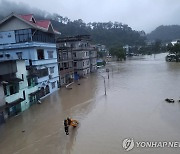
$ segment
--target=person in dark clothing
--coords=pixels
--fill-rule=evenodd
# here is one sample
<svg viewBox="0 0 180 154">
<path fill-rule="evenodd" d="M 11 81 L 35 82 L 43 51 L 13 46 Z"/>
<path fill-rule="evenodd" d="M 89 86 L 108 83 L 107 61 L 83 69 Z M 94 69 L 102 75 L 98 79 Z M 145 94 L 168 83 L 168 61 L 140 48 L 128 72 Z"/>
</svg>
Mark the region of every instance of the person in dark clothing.
<svg viewBox="0 0 180 154">
<path fill-rule="evenodd" d="M 68 120 L 65 119 L 64 122 L 64 127 L 66 135 L 69 135 L 69 131 Z"/>
<path fill-rule="evenodd" d="M 71 120 L 68 116 L 67 119 L 68 125 L 71 125 L 72 119 Z"/>
</svg>

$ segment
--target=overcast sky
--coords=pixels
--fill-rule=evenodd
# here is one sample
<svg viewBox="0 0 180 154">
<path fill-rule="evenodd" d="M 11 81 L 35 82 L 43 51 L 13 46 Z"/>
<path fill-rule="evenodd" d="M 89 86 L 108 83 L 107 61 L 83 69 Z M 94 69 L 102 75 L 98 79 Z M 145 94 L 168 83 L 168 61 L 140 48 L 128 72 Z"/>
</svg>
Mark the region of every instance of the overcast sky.
<svg viewBox="0 0 180 154">
<path fill-rule="evenodd" d="M 116 21 L 124 23 L 122 24 L 127 24 L 135 30 L 143 30 L 147 33 L 150 32 L 160 25 L 165 25 L 180 24 L 180 0 L 26 0 L 28 1 L 22 0 L 8 0 L 10 1 L 23 3 L 27 4 L 31 7 L 40 9 L 45 10 L 51 13 L 57 13 L 65 17 L 66 16 L 72 20 L 81 19 L 87 23 L 90 22 L 101 22 Z"/>
</svg>

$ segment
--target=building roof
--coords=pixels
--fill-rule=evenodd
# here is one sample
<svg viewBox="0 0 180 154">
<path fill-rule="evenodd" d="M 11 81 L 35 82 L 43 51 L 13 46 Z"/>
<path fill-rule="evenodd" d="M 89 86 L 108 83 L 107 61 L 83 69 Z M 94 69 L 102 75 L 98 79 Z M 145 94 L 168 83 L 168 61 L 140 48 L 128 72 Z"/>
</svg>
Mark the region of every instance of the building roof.
<svg viewBox="0 0 180 154">
<path fill-rule="evenodd" d="M 29 14 L 27 15 L 19 15 L 20 17 L 27 21 L 32 22 L 33 22 L 33 17 L 34 19 L 33 14 Z"/>
<path fill-rule="evenodd" d="M 68 42 L 79 41 L 83 40 L 88 41 L 92 40 L 90 39 L 90 35 L 78 35 L 76 36 L 72 36 L 59 38 L 57 39 L 57 43 Z"/>
<path fill-rule="evenodd" d="M 42 21 L 37 21 L 37 23 L 36 24 L 41 27 L 48 29 L 50 24 L 51 24 L 50 20 L 40 20 Z"/>
<path fill-rule="evenodd" d="M 34 14 L 23 15 L 19 15 L 12 13 L 10 15 L 5 18 L 1 21 L 0 22 L 0 26 L 5 22 L 11 18 L 14 17 L 22 21 L 36 29 L 47 32 L 57 34 L 61 34 L 61 33 L 55 30 L 54 29 L 52 25 L 50 20 L 42 20 L 38 21 L 38 20 L 36 21 L 33 15 Z"/>
</svg>

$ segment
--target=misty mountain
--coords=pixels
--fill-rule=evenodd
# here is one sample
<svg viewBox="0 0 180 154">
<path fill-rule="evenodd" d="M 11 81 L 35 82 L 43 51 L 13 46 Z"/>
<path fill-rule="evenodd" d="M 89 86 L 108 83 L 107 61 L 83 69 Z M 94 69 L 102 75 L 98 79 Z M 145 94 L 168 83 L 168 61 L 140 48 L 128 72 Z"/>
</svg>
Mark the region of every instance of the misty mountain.
<svg viewBox="0 0 180 154">
<path fill-rule="evenodd" d="M 167 42 L 171 41 L 175 39 L 180 39 L 180 27 L 179 25 L 175 25 L 163 26 L 163 25 L 156 28 L 156 29 L 149 34 L 147 36 L 148 40 L 162 40 L 163 42 Z"/>
<path fill-rule="evenodd" d="M 110 47 L 126 45 L 126 44 L 133 45 L 143 45 L 144 43 L 145 38 L 141 36 L 139 32 L 137 31 L 132 30 L 130 26 L 121 23 L 115 22 L 114 23 L 110 22 L 106 22 L 102 23 L 98 22 L 88 23 L 89 24 L 84 23 L 80 18 L 79 20 L 71 21 L 70 21 L 65 24 L 64 24 L 63 20 L 62 22 L 57 22 L 59 21 L 52 20 L 52 25 L 53 23 L 54 28 L 62 33 L 62 37 L 65 36 L 70 36 L 87 34 L 91 35 L 91 36 L 93 43 L 102 44 L 103 44 L 110 48 Z"/>
<path fill-rule="evenodd" d="M 88 34 L 91 35 L 91 36 L 93 43 L 102 44 L 103 44 L 110 48 L 110 47 L 124 45 L 128 44 L 129 45 L 143 45 L 144 43 L 145 38 L 141 36 L 139 32 L 131 29 L 132 28 L 127 25 L 119 22 L 108 22 L 100 23 L 102 22 L 85 23 L 80 19 L 72 21 L 68 18 L 55 13 L 53 14 L 47 12 L 39 9 L 29 7 L 29 6 L 23 3 L 18 3 L 2 0 L 0 2 L 0 20 L 2 19 L 8 15 L 13 12 L 17 14 L 34 14 L 35 18 L 38 19 L 50 19 L 55 29 L 61 32 L 62 36 L 72 36 L 84 34 Z"/>
</svg>

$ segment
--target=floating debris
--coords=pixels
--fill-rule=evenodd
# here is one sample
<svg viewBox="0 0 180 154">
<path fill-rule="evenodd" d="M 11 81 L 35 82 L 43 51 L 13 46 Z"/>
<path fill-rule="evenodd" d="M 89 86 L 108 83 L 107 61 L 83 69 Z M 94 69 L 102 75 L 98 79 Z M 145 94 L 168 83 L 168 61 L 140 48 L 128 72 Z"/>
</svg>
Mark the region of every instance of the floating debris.
<svg viewBox="0 0 180 154">
<path fill-rule="evenodd" d="M 165 101 L 169 103 L 174 103 L 175 102 L 174 99 L 172 99 L 166 98 Z"/>
</svg>

